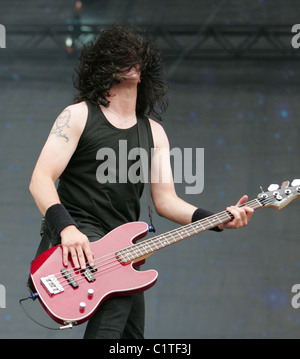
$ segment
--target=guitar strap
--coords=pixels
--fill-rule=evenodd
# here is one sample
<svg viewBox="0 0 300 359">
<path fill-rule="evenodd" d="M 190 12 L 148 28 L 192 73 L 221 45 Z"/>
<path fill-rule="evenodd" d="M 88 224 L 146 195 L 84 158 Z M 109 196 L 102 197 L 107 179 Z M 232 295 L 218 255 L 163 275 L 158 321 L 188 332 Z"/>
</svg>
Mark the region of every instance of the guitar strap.
<svg viewBox="0 0 300 359">
<path fill-rule="evenodd" d="M 149 137 L 152 138 L 152 133 L 150 124 L 148 118 L 144 117 L 139 117 L 137 121 L 138 136 L 139 146 L 140 149 L 144 148 L 147 152 L 148 156 L 148 164 L 143 163 L 142 159 L 143 159 L 142 155 L 140 156 L 141 162 L 141 173 L 146 192 L 148 208 L 148 213 L 150 221 L 149 232 L 156 232 L 155 228 L 153 224 L 152 213 L 151 199 L 150 182 L 150 175 L 149 177 L 151 166 L 152 152 L 152 148 Z M 147 165 L 147 168 L 144 167 Z"/>
</svg>

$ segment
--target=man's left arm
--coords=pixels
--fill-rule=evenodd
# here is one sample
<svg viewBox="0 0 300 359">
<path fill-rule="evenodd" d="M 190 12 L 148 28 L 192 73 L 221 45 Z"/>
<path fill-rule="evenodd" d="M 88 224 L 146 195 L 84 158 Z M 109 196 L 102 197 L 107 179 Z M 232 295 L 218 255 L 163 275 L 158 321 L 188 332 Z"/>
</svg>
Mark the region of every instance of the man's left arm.
<svg viewBox="0 0 300 359">
<path fill-rule="evenodd" d="M 166 134 L 161 125 L 154 121 L 150 121 L 154 140 L 154 147 L 155 147 L 151 165 L 151 193 L 156 212 L 161 216 L 179 224 L 184 225 L 191 223 L 193 215 L 197 209 L 197 207 L 181 199 L 176 193 L 170 161 L 170 151 L 169 142 Z M 223 224 L 219 225 L 219 229 L 227 229 L 238 228 L 247 225 L 252 216 L 254 211 L 252 208 L 245 206 L 239 207 L 246 202 L 248 198 L 247 196 L 243 196 L 237 203 L 235 206 L 228 207 L 227 210 L 232 214 L 234 218 Z"/>
</svg>

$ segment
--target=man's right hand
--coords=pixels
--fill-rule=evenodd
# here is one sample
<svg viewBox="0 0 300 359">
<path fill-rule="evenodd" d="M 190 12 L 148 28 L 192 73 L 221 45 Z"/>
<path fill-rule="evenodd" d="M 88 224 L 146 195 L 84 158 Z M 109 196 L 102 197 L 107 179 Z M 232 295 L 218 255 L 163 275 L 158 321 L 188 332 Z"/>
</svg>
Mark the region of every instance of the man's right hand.
<svg viewBox="0 0 300 359">
<path fill-rule="evenodd" d="M 90 248 L 90 243 L 86 235 L 80 232 L 75 226 L 71 225 L 64 228 L 60 233 L 61 237 L 61 242 L 63 250 L 63 265 L 67 267 L 68 265 L 68 256 L 70 252 L 74 267 L 78 269 L 86 269 L 86 259 L 90 266 L 94 266 L 94 260 L 93 255 Z"/>
</svg>

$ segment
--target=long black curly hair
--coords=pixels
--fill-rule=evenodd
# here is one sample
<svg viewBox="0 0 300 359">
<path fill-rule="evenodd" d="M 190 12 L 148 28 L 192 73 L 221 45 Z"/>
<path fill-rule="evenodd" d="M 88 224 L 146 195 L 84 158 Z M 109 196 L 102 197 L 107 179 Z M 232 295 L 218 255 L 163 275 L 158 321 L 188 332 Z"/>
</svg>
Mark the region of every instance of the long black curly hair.
<svg viewBox="0 0 300 359">
<path fill-rule="evenodd" d="M 152 116 L 160 120 L 168 105 L 168 101 L 166 97 L 167 87 L 162 78 L 162 63 L 160 54 L 147 39 L 141 36 L 130 28 L 117 25 L 112 25 L 102 31 L 96 40 L 89 43 L 84 46 L 81 52 L 78 65 L 75 69 L 74 80 L 74 86 L 77 90 L 74 102 L 76 103 L 87 100 L 98 105 L 109 106 L 110 91 L 114 86 L 120 82 L 120 76 L 133 67 L 139 65 L 141 70 L 141 81 L 138 85 L 136 110 L 137 114 Z"/>
</svg>

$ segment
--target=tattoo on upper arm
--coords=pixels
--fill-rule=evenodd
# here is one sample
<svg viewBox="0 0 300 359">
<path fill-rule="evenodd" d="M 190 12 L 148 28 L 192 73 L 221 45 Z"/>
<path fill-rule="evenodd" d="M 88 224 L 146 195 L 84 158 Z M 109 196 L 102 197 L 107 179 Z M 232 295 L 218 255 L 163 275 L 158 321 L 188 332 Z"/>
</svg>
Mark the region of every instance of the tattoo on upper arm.
<svg viewBox="0 0 300 359">
<path fill-rule="evenodd" d="M 52 134 L 56 136 L 56 137 L 63 138 L 68 142 L 69 140 L 68 136 L 64 132 L 65 128 L 70 128 L 69 123 L 71 117 L 71 113 L 69 109 L 66 109 L 60 114 L 55 123 L 55 127 L 52 130 L 50 134 Z"/>
</svg>

